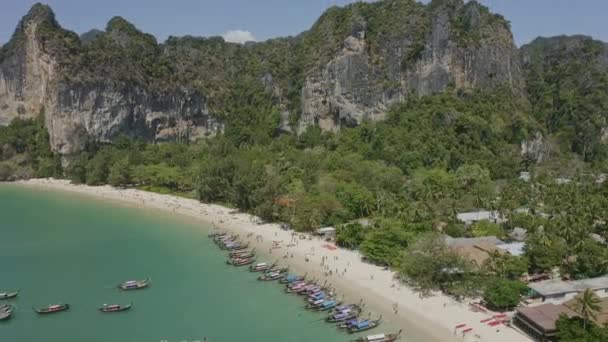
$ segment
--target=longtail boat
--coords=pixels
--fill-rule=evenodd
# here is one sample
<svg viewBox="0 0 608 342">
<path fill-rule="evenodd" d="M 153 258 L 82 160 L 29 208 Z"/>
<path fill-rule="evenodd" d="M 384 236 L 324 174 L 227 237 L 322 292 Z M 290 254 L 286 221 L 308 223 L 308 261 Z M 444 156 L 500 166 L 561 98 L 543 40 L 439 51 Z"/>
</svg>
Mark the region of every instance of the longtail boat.
<svg viewBox="0 0 608 342">
<path fill-rule="evenodd" d="M 341 304 L 340 300 L 330 299 L 326 301 L 325 301 L 316 307 L 314 310 L 319 311 L 327 311 L 331 310 Z"/>
<path fill-rule="evenodd" d="M 360 322 L 366 321 L 368 319 L 361 319 L 355 318 L 353 319 L 352 319 L 342 323 L 339 325 L 338 326 L 339 329 L 347 329 L 351 326 L 356 324 Z"/>
<path fill-rule="evenodd" d="M 265 262 L 256 264 L 249 267 L 249 270 L 252 272 L 262 272 L 267 271 L 271 269 L 276 266 L 277 262 L 276 260 L 273 264 L 269 264 Z"/>
<path fill-rule="evenodd" d="M 297 275 L 286 275 L 282 280 L 281 278 L 280 283 L 286 284 L 295 283 L 293 282 L 304 280 L 306 277 L 306 273 L 305 275 L 301 277 Z"/>
<path fill-rule="evenodd" d="M 33 310 L 39 314 L 48 314 L 55 313 L 67 310 L 70 308 L 69 304 L 53 304 L 55 305 L 50 305 L 46 307 L 40 308 L 33 308 Z"/>
<path fill-rule="evenodd" d="M 363 305 L 363 300 L 359 300 L 361 301 L 357 304 L 344 304 L 337 307 L 332 310 L 329 314 L 333 314 L 340 313 L 346 311 L 350 311 L 359 309 L 362 310 L 365 305 L 364 303 Z"/>
<path fill-rule="evenodd" d="M 17 297 L 19 293 L 19 290 L 12 292 L 6 292 L 0 293 L 0 299 L 9 299 Z"/>
<path fill-rule="evenodd" d="M 356 333 L 372 329 L 380 325 L 381 320 L 382 316 L 380 316 L 377 320 L 371 321 L 373 320 L 367 320 L 354 324 L 347 328 L 349 334 L 350 333 Z"/>
<path fill-rule="evenodd" d="M 309 283 L 302 281 L 303 282 L 298 282 L 293 284 L 295 285 L 286 287 L 285 292 L 290 293 L 299 293 L 303 291 L 306 287 L 306 286 L 310 285 Z"/>
<path fill-rule="evenodd" d="M 285 267 L 284 269 L 274 270 L 269 271 L 258 277 L 258 280 L 265 281 L 272 281 L 277 280 L 283 277 L 283 275 L 287 270 Z"/>
<path fill-rule="evenodd" d="M 254 256 L 256 251 L 255 247 L 254 249 L 250 250 L 245 250 L 231 251 L 229 254 L 230 257 L 245 257 Z"/>
<path fill-rule="evenodd" d="M 398 333 L 390 334 L 384 334 L 370 335 L 366 337 L 362 337 L 358 339 L 354 340 L 351 341 L 354 342 L 393 342 L 399 340 L 401 337 L 402 330 L 401 329 Z"/>
<path fill-rule="evenodd" d="M 104 304 L 98 309 L 102 312 L 107 313 L 125 311 L 131 309 L 132 305 L 132 303 L 131 303 L 127 305 L 113 304 Z"/>
<path fill-rule="evenodd" d="M 224 232 L 214 232 L 216 233 L 212 233 L 208 234 L 208 238 L 212 238 L 213 239 L 218 238 L 224 236 L 225 236 L 228 234 Z"/>
<path fill-rule="evenodd" d="M 328 295 L 327 293 L 323 291 L 318 291 L 320 292 L 316 292 L 307 296 L 307 298 L 306 298 L 308 302 L 313 302 L 320 299 L 326 298 Z"/>
<path fill-rule="evenodd" d="M 234 266 L 242 266 L 249 265 L 255 262 L 256 260 L 255 256 L 251 258 L 247 258 L 241 259 L 240 258 L 228 260 L 227 263 Z"/>
<path fill-rule="evenodd" d="M 243 245 L 243 244 L 237 242 L 237 243 L 225 245 L 225 249 L 232 251 L 234 251 L 243 250 L 249 248 L 249 244 L 248 243 Z"/>
<path fill-rule="evenodd" d="M 126 291 L 127 290 L 133 290 L 142 289 L 148 287 L 150 283 L 150 278 L 146 278 L 145 280 L 132 280 L 124 282 L 118 285 L 119 288 Z"/>
<path fill-rule="evenodd" d="M 356 306 L 337 312 L 333 311 L 325 320 L 329 323 L 338 323 L 352 320 L 357 318 L 361 314 L 362 310 L 361 306 L 356 305 Z"/>
<path fill-rule="evenodd" d="M 215 242 L 219 242 L 221 243 L 229 240 L 233 240 L 238 238 L 238 235 L 233 234 L 223 233 L 224 234 L 220 234 L 213 238 Z"/>
<path fill-rule="evenodd" d="M 14 306 L 12 305 L 2 305 L 4 306 L 0 307 L 0 321 L 5 320 L 7 320 L 11 318 L 14 311 Z"/>
</svg>

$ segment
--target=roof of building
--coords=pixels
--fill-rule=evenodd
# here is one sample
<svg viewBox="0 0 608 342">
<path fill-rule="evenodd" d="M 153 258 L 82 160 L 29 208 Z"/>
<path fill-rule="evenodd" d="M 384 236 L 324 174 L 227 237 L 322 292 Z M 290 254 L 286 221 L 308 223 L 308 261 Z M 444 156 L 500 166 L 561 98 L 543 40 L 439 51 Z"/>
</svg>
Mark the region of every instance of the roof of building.
<svg viewBox="0 0 608 342">
<path fill-rule="evenodd" d="M 517 242 L 513 243 L 496 245 L 496 247 L 505 251 L 514 256 L 520 256 L 524 254 L 524 248 L 526 244 L 523 242 Z"/>
<path fill-rule="evenodd" d="M 577 313 L 565 306 L 549 303 L 533 307 L 523 307 L 517 309 L 517 313 L 522 316 L 523 316 L 529 321 L 540 328 L 545 332 L 551 332 L 556 330 L 556 322 L 561 314 L 565 314 L 569 317 L 574 317 L 579 315 Z"/>
<path fill-rule="evenodd" d="M 477 243 L 473 245 L 455 246 L 450 247 L 455 253 L 465 258 L 470 261 L 475 262 L 480 268 L 484 263 L 484 262 L 490 258 L 490 254 L 495 251 L 499 252 L 504 253 L 503 251 L 497 248 L 496 244 L 490 242 L 486 242 L 482 241 Z"/>
<path fill-rule="evenodd" d="M 457 219 L 463 222 L 473 222 L 485 220 L 500 222 L 504 221 L 502 217 L 499 212 L 493 211 L 479 210 L 479 211 L 460 213 L 457 214 Z"/>
<path fill-rule="evenodd" d="M 601 326 L 605 326 L 608 322 L 608 298 L 599 298 L 600 300 L 599 304 L 598 304 L 600 308 L 596 314 L 594 321 Z M 578 299 L 574 298 L 562 304 L 564 306 L 578 313 L 577 304 L 577 300 Z"/>
<path fill-rule="evenodd" d="M 504 244 L 504 242 L 495 236 L 478 237 L 472 238 L 453 238 L 447 235 L 444 235 L 444 240 L 446 245 L 450 247 L 471 246 L 481 243 L 490 243 L 495 245 Z"/>
<path fill-rule="evenodd" d="M 558 279 L 549 280 L 528 284 L 528 287 L 543 296 L 548 296 L 558 294 L 562 294 L 576 292 L 581 292 L 587 289 L 591 289 L 595 290 L 600 289 L 608 289 L 608 276 L 580 280 L 572 281 L 565 281 Z"/>
<path fill-rule="evenodd" d="M 316 233 L 319 234 L 331 233 L 336 231 L 337 230 L 333 227 L 323 227 L 325 228 L 320 228 L 316 230 Z"/>
</svg>

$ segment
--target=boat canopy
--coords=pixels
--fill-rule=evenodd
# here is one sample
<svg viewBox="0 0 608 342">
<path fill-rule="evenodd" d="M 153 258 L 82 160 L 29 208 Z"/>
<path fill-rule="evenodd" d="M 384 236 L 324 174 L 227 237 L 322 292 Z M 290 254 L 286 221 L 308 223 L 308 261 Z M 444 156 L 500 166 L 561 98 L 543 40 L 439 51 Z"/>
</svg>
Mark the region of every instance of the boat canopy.
<svg viewBox="0 0 608 342">
<path fill-rule="evenodd" d="M 372 335 L 368 336 L 366 341 L 369 342 L 380 341 L 384 341 L 386 337 L 386 335 L 384 334 L 379 334 L 375 335 Z"/>
<path fill-rule="evenodd" d="M 297 280 L 298 278 L 298 276 L 296 275 L 288 275 L 286 278 L 286 280 L 290 281 Z"/>
<path fill-rule="evenodd" d="M 359 329 L 365 328 L 369 327 L 370 322 L 367 320 L 365 321 L 363 321 L 356 324 L 356 328 Z"/>
<path fill-rule="evenodd" d="M 331 301 L 327 301 L 323 303 L 324 308 L 325 307 L 328 307 L 336 304 L 337 303 L 333 300 L 329 300 Z"/>
</svg>

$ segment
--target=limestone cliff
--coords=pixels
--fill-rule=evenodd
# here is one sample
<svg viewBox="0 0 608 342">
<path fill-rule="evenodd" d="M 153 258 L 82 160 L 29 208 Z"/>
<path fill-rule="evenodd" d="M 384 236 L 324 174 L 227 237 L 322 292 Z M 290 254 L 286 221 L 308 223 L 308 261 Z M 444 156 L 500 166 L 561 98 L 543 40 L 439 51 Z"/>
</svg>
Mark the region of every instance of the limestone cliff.
<svg viewBox="0 0 608 342">
<path fill-rule="evenodd" d="M 162 44 L 119 17 L 111 19 L 104 31 L 93 31 L 80 37 L 60 27 L 49 7 L 36 4 L 19 24 L 11 41 L 0 49 L 0 124 L 6 124 L 18 116 L 29 117 L 44 113 L 54 150 L 62 154 L 77 152 L 88 139 L 107 143 L 121 135 L 142 137 L 148 141 L 191 140 L 214 134 L 228 124 L 219 120 L 231 87 L 245 77 L 259 81 L 272 96 L 283 115 L 280 126 L 283 131 L 303 132 L 311 124 L 333 132 L 344 126 L 354 126 L 365 120 L 383 120 L 389 107 L 411 96 L 422 96 L 442 91 L 449 87 L 458 89 L 504 87 L 519 96 L 523 91 L 519 52 L 515 47 L 507 21 L 473 1 L 465 4 L 463 0 L 434 0 L 427 6 L 412 0 L 387 0 L 371 3 L 360 3 L 328 9 L 310 30 L 298 36 L 245 45 L 229 44 L 218 38 L 172 37 Z"/>
</svg>

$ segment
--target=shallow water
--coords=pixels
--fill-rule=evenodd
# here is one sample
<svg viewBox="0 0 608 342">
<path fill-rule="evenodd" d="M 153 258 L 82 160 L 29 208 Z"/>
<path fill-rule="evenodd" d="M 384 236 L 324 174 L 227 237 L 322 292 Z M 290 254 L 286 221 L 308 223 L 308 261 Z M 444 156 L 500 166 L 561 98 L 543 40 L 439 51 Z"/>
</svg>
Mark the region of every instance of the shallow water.
<svg viewBox="0 0 608 342">
<path fill-rule="evenodd" d="M 0 274 L 0 290 L 21 289 L 19 297 L 13 302 L 18 308 L 11 321 L 0 322 L 0 341 L 82 342 L 135 341 L 202 341 L 206 336 L 209 342 L 222 341 L 319 341 L 328 342 L 347 341 L 353 338 L 320 321 L 325 316 L 302 310 L 302 298 L 284 294 L 280 284 L 257 282 L 253 273 L 225 265 L 225 256 L 206 236 L 206 226 L 162 213 L 117 205 L 72 194 L 29 189 L 12 185 L 0 184 L 0 260 L 4 261 Z M 121 292 L 116 289 L 117 283 L 131 279 L 141 279 L 152 277 L 152 287 L 138 291 Z M 34 313 L 31 308 L 59 302 L 70 303 L 70 311 L 44 316 Z M 134 302 L 132 311 L 103 315 L 97 309 L 102 303 L 125 303 Z"/>
</svg>

